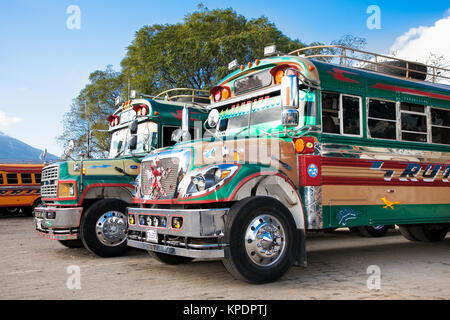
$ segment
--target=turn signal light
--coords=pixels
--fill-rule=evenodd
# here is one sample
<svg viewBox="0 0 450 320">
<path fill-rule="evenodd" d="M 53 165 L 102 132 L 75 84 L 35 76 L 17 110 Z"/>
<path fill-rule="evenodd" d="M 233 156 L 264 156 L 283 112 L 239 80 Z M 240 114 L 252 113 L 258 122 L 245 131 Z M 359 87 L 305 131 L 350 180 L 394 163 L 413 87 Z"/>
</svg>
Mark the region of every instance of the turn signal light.
<svg viewBox="0 0 450 320">
<path fill-rule="evenodd" d="M 281 84 L 282 79 L 284 76 L 284 70 L 278 70 L 275 75 L 275 84 Z"/>
<path fill-rule="evenodd" d="M 307 154 L 314 153 L 315 149 L 314 144 L 314 138 L 312 137 L 302 137 L 304 138 L 299 138 L 294 140 L 294 145 L 296 153 L 300 153 Z"/>
<path fill-rule="evenodd" d="M 297 153 L 301 153 L 303 152 L 305 148 L 305 144 L 303 139 L 297 139 L 295 142 L 295 150 Z"/>
<path fill-rule="evenodd" d="M 117 126 L 119 123 L 119 117 L 115 115 L 110 115 L 106 120 L 110 123 L 111 127 Z"/>
<path fill-rule="evenodd" d="M 218 86 L 213 88 L 212 88 L 210 92 L 213 98 L 214 102 L 217 102 L 228 99 L 231 95 L 230 89 L 227 87 Z"/>
</svg>

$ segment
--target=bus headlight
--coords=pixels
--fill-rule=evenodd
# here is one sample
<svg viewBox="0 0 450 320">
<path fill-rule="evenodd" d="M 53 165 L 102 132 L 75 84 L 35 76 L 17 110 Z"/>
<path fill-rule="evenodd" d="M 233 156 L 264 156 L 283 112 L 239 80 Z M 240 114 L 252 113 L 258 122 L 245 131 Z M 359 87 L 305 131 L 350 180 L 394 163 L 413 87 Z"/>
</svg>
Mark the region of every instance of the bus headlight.
<svg viewBox="0 0 450 320">
<path fill-rule="evenodd" d="M 61 198 L 70 198 L 75 196 L 75 189 L 76 191 L 75 184 L 73 183 L 60 183 L 59 185 L 58 196 Z"/>
<path fill-rule="evenodd" d="M 191 181 L 187 189 L 186 193 L 184 197 L 188 197 L 200 193 L 205 193 L 211 191 L 216 188 L 224 184 L 237 170 L 239 166 L 238 165 L 224 164 L 219 165 L 214 165 L 202 170 L 195 174 L 191 177 Z"/>
</svg>

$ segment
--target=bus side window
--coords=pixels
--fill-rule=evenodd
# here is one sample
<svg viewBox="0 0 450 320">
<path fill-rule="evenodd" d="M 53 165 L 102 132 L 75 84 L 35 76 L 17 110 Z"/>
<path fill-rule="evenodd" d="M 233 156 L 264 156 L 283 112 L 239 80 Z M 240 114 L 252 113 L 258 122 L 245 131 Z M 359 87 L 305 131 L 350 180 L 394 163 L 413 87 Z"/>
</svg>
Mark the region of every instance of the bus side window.
<svg viewBox="0 0 450 320">
<path fill-rule="evenodd" d="M 3 175 L 4 174 L 0 173 L 0 184 L 4 184 Z"/>
<path fill-rule="evenodd" d="M 447 110 L 435 108 L 430 108 L 431 114 L 431 119 L 432 143 L 445 144 L 450 144 L 450 110 Z"/>
<path fill-rule="evenodd" d="M 30 184 L 32 183 L 31 174 L 22 173 L 21 175 L 21 179 L 23 184 Z"/>
<path fill-rule="evenodd" d="M 411 103 L 401 102 L 400 106 L 401 118 L 401 139 L 405 141 L 423 142 L 427 142 L 427 117 L 425 111 L 425 106 Z"/>
<path fill-rule="evenodd" d="M 350 96 L 342 95 L 342 105 L 343 127 L 343 133 L 350 135 L 361 135 L 361 128 L 360 124 L 361 116 L 360 110 L 361 98 L 359 97 Z"/>
<path fill-rule="evenodd" d="M 41 174 L 35 174 L 35 182 L 38 184 L 42 183 L 41 182 Z"/>
<path fill-rule="evenodd" d="M 163 143 L 162 147 L 165 147 L 174 145 L 177 142 L 172 141 L 171 138 L 173 131 L 180 128 L 181 127 L 163 126 Z M 195 139 L 195 136 L 194 131 L 195 133 L 194 127 L 189 127 L 189 131 L 192 140 Z"/>
<path fill-rule="evenodd" d="M 5 175 L 7 176 L 7 184 L 18 184 L 18 178 L 17 174 L 9 174 Z"/>
<path fill-rule="evenodd" d="M 396 120 L 397 118 L 396 103 L 388 101 L 373 99 L 369 99 L 367 107 L 368 107 L 368 133 L 369 137 L 374 138 L 397 140 Z"/>
<path fill-rule="evenodd" d="M 339 102 L 339 94 L 334 93 L 322 92 L 322 128 L 323 132 L 328 133 L 340 134 L 340 124 L 339 113 L 340 109 Z"/>
</svg>

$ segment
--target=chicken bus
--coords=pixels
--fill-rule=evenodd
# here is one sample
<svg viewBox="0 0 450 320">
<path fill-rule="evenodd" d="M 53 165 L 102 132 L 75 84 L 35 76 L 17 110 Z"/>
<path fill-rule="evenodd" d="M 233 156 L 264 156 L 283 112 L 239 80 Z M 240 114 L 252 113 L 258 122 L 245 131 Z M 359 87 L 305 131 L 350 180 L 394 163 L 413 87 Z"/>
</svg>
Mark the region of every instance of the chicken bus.
<svg viewBox="0 0 450 320">
<path fill-rule="evenodd" d="M 211 135 L 201 140 L 186 141 L 151 153 L 142 160 L 140 180 L 133 198 L 133 206 L 128 208 L 128 246 L 148 250 L 151 256 L 166 264 L 186 263 L 196 258 L 220 259 L 233 277 L 254 283 L 272 282 L 285 274 L 292 265 L 306 266 L 306 245 L 307 231 L 397 225 L 402 235 L 412 241 L 440 241 L 446 237 L 450 221 L 450 86 L 438 82 L 450 80 L 450 70 L 338 46 L 300 49 L 288 54 L 279 53 L 273 46 L 266 49 L 267 57 L 239 66 L 210 90 L 211 102 L 205 127 Z"/>
<path fill-rule="evenodd" d="M 136 97 L 137 93 L 133 89 L 133 99 L 123 102 L 117 101 L 118 109 L 106 119 L 109 124 L 108 132 L 112 135 L 108 159 L 84 159 L 85 152 L 80 152 L 81 160 L 70 159 L 46 166 L 42 171 L 41 186 L 41 193 L 44 206 L 35 209 L 35 223 L 38 234 L 46 238 L 59 241 L 63 245 L 70 248 L 84 247 L 101 257 L 119 256 L 127 250 L 126 241 L 127 220 L 125 216 L 127 204 L 131 203 L 134 182 L 138 174 L 142 157 L 151 151 L 172 144 L 171 137 L 175 130 L 180 127 L 183 107 L 188 104 L 193 106 L 190 110 L 192 119 L 205 120 L 207 115 L 200 107 L 210 100 L 199 90 L 180 88 L 166 91 L 154 97 Z M 73 150 L 73 144 L 65 152 L 65 156 L 69 158 Z"/>
<path fill-rule="evenodd" d="M 40 186 L 41 172 L 44 164 L 7 163 L 6 163 L 0 165 L 0 211 L 4 214 L 17 214 L 20 210 L 27 215 L 32 215 L 33 209 L 41 204 L 40 195 Z"/>
</svg>

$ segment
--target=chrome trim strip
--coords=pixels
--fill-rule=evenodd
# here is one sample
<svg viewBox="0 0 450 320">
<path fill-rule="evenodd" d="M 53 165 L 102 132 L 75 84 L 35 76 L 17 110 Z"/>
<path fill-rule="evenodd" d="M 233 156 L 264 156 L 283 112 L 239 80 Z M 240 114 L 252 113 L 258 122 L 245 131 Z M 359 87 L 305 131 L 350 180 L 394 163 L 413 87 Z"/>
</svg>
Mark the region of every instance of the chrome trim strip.
<svg viewBox="0 0 450 320">
<path fill-rule="evenodd" d="M 201 250 L 189 249 L 174 247 L 167 246 L 145 242 L 138 241 L 129 239 L 127 243 L 128 246 L 140 249 L 157 252 L 174 255 L 195 258 L 204 258 L 221 259 L 225 257 L 225 249 L 207 250 Z"/>
<path fill-rule="evenodd" d="M 375 147 L 350 145 L 347 144 L 321 143 L 320 155 L 325 157 L 340 158 L 347 158 L 371 160 L 381 160 L 421 162 L 434 163 L 450 163 L 450 152 L 429 151 L 394 148 Z"/>
</svg>

